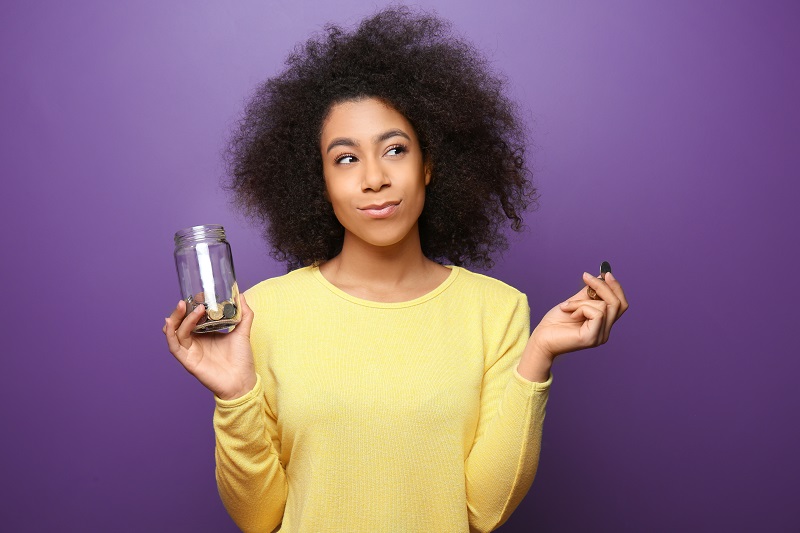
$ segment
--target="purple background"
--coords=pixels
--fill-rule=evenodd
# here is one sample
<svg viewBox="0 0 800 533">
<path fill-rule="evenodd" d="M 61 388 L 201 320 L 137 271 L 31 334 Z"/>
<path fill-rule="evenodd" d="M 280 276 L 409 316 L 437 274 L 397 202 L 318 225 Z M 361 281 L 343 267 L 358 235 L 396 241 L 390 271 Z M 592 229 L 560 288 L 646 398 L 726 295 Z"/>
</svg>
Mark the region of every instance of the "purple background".
<svg viewBox="0 0 800 533">
<path fill-rule="evenodd" d="M 552 306 L 578 289 L 582 270 L 594 272 L 608 259 L 633 304 L 605 347 L 559 358 L 546 419 L 540 469 L 533 488 L 502 531 L 798 531 L 797 483 L 800 478 L 796 274 L 800 153 L 800 12 L 796 2 L 469 2 L 441 0 L 424 4 L 448 18 L 505 72 L 532 128 L 531 162 L 542 194 L 541 208 L 527 219 L 531 230 L 517 238 L 491 274 L 529 294 L 534 324 Z M 382 5 L 357 2 L 161 2 L 5 2 L 0 24 L 2 221 L 3 341 L 1 374 L 0 530 L 9 531 L 236 531 L 215 493 L 212 419 L 213 397 L 170 356 L 159 328 L 179 296 L 172 255 L 172 233 L 200 222 L 226 225 L 242 287 L 286 271 L 270 259 L 257 230 L 231 209 L 218 184 L 223 172 L 220 157 L 226 135 L 256 83 L 279 70 L 290 47 L 330 20 L 350 24 Z"/>
</svg>

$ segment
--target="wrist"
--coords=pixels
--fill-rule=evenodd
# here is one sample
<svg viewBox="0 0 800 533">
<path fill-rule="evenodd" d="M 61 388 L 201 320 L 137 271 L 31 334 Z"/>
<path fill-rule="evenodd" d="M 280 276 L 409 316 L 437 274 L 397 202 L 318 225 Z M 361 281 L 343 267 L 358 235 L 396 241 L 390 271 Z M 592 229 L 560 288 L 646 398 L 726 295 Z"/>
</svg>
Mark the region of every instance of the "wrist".
<svg viewBox="0 0 800 533">
<path fill-rule="evenodd" d="M 533 382 L 546 382 L 549 378 L 554 356 L 539 347 L 531 337 L 527 344 L 517 368 L 517 372 L 524 378 Z"/>
<path fill-rule="evenodd" d="M 221 400 L 228 401 L 235 400 L 244 396 L 250 393 L 254 389 L 257 382 L 255 375 L 251 376 L 253 377 L 246 379 L 237 390 L 227 391 L 221 394 L 216 394 Z"/>
</svg>

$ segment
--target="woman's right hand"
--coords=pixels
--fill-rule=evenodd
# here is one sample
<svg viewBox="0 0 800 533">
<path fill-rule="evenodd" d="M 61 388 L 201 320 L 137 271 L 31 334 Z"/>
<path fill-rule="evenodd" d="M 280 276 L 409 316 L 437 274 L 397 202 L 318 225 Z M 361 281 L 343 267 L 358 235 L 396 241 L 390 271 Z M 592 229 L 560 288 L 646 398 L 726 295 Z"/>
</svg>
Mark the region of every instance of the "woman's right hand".
<svg viewBox="0 0 800 533">
<path fill-rule="evenodd" d="M 206 387 L 222 400 L 230 400 L 240 397 L 252 390 L 256 383 L 256 376 L 250 340 L 250 331 L 254 314 L 247 304 L 244 294 L 240 294 L 240 301 L 242 308 L 242 317 L 240 322 L 231 333 L 215 333 L 193 334 L 192 330 L 204 314 L 204 307 L 200 305 L 184 319 L 186 304 L 182 299 L 169 317 L 165 319 L 165 325 L 163 329 L 170 351 L 180 363 Z"/>
</svg>

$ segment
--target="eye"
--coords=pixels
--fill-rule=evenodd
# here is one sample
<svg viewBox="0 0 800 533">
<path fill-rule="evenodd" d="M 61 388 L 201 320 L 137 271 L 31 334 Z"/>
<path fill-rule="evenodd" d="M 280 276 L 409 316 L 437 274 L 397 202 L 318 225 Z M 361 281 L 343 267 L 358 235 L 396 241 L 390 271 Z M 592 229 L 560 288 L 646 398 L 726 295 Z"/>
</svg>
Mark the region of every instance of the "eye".
<svg viewBox="0 0 800 533">
<path fill-rule="evenodd" d="M 342 154 L 335 159 L 335 163 L 338 164 L 351 164 L 357 161 L 357 159 L 354 155 L 350 154 Z"/>
<path fill-rule="evenodd" d="M 407 147 L 401 144 L 390 146 L 385 155 L 394 156 L 398 156 L 402 154 L 407 152 Z"/>
</svg>

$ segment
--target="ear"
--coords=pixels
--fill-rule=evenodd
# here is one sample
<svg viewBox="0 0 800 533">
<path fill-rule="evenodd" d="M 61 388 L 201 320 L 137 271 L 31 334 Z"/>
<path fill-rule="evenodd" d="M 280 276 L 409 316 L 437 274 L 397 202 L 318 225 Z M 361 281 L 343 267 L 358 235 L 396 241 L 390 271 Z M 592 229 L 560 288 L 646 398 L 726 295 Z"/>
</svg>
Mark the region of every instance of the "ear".
<svg viewBox="0 0 800 533">
<path fill-rule="evenodd" d="M 429 159 L 426 159 L 426 160 L 424 164 L 425 184 L 426 186 L 430 184 L 432 173 L 432 165 Z"/>
</svg>

